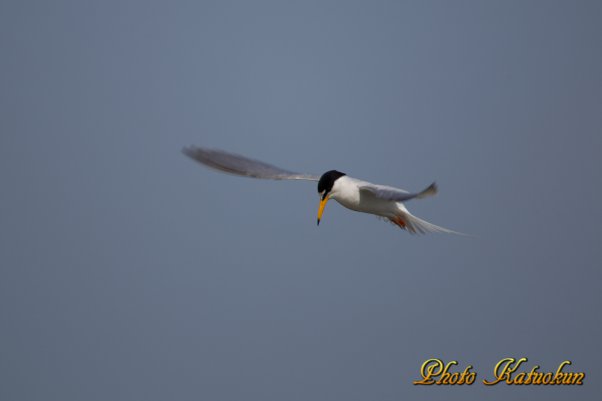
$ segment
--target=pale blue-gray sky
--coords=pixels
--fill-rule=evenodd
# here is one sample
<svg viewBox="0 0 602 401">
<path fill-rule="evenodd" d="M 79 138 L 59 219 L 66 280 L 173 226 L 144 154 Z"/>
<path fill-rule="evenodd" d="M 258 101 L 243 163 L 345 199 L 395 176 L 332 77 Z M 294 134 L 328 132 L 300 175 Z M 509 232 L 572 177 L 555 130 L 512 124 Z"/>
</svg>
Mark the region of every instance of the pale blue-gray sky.
<svg viewBox="0 0 602 401">
<path fill-rule="evenodd" d="M 4 1 L 0 5 L 0 394 L 2 400 L 334 400 L 597 399 L 602 390 L 600 362 L 601 249 L 602 5 L 599 1 L 252 1 Z M 216 147 L 256 157 L 289 169 L 318 173 L 335 168 L 362 179 L 416 190 L 437 179 L 439 196 L 407 205 L 416 215 L 440 225 L 471 234 L 476 238 L 438 235 L 414 237 L 376 219 L 329 203 L 319 229 L 315 224 L 318 197 L 313 183 L 265 182 L 221 175 L 197 166 L 179 152 L 188 143 Z M 550 371 L 567 358 L 588 375 L 583 387 L 413 387 L 422 361 L 433 356 L 474 365 L 480 380 L 490 376 L 494 363 L 506 356 L 524 357 Z"/>
</svg>

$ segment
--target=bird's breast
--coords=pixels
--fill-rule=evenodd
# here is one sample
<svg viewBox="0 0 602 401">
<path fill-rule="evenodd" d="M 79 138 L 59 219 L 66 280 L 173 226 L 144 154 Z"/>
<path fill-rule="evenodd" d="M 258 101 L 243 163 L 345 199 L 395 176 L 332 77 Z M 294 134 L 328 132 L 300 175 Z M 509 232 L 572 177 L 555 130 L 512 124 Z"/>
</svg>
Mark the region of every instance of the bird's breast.
<svg viewBox="0 0 602 401">
<path fill-rule="evenodd" d="M 358 186 L 355 181 L 345 176 L 340 178 L 336 181 L 335 186 L 336 191 L 333 192 L 332 198 L 334 199 L 342 205 L 350 209 L 357 210 L 360 205 L 360 191 Z"/>
<path fill-rule="evenodd" d="M 337 182 L 337 191 L 332 197 L 343 206 L 349 209 L 360 212 L 369 213 L 381 216 L 388 216 L 394 214 L 397 209 L 396 202 L 382 199 L 376 197 L 368 191 L 361 191 L 360 186 L 363 182 L 347 177 L 341 177 Z"/>
</svg>

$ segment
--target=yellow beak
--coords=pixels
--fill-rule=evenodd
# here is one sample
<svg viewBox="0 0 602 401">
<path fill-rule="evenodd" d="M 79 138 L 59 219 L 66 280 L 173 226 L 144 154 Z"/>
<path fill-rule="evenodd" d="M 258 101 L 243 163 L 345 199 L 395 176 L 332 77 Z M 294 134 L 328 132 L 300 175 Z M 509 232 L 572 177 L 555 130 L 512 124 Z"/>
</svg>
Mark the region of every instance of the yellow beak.
<svg viewBox="0 0 602 401">
<path fill-rule="evenodd" d="M 320 201 L 318 213 L 317 218 L 317 225 L 319 225 L 321 219 L 325 206 L 329 199 L 328 195 L 327 197 L 326 197 Z"/>
</svg>

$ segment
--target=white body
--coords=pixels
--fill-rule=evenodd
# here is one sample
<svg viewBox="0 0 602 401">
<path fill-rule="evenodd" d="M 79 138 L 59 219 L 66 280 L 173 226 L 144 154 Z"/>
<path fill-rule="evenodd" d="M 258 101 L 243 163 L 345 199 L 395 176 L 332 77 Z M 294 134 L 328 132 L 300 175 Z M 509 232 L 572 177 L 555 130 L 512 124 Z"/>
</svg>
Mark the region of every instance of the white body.
<svg viewBox="0 0 602 401">
<path fill-rule="evenodd" d="M 343 176 L 336 180 L 330 194 L 330 198 L 335 200 L 342 205 L 347 208 L 355 211 L 373 214 L 386 218 L 395 217 L 401 211 L 408 211 L 402 203 L 387 200 L 379 198 L 366 191 L 360 191 L 360 186 L 371 185 L 375 185 L 370 183 L 347 176 Z"/>
<path fill-rule="evenodd" d="M 370 183 L 347 176 L 342 176 L 336 180 L 329 194 L 329 198 L 335 200 L 343 206 L 354 211 L 367 213 L 376 215 L 387 219 L 401 228 L 406 230 L 411 233 L 441 232 L 452 233 L 456 232 L 435 225 L 418 218 L 410 213 L 403 203 L 393 200 L 384 199 L 374 194 L 374 192 L 361 189 L 363 187 L 370 187 L 374 189 L 388 191 L 386 190 L 404 191 L 399 189 Z"/>
</svg>

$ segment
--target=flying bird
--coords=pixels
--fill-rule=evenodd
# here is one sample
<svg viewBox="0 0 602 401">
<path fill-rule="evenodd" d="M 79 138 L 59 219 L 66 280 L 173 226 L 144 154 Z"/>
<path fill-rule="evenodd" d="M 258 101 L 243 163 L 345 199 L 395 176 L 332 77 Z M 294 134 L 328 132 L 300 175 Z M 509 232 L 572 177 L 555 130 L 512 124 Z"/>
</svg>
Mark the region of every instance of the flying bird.
<svg viewBox="0 0 602 401">
<path fill-rule="evenodd" d="M 412 193 L 394 187 L 376 184 L 354 178 L 336 170 L 330 170 L 320 176 L 289 171 L 270 164 L 226 151 L 195 146 L 189 146 L 181 149 L 185 155 L 206 166 L 219 171 L 235 175 L 260 179 L 318 181 L 317 190 L 320 197 L 317 218 L 317 222 L 319 226 L 324 209 L 329 199 L 333 199 L 346 208 L 359 212 L 373 214 L 389 221 L 412 234 L 424 234 L 430 232 L 435 232 L 461 234 L 454 231 L 432 224 L 413 215 L 405 207 L 404 202 L 414 199 L 420 199 L 435 195 L 438 191 L 435 182 L 420 192 Z"/>
</svg>

